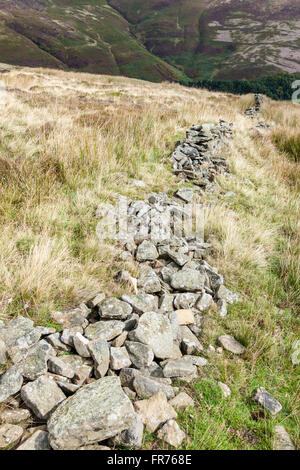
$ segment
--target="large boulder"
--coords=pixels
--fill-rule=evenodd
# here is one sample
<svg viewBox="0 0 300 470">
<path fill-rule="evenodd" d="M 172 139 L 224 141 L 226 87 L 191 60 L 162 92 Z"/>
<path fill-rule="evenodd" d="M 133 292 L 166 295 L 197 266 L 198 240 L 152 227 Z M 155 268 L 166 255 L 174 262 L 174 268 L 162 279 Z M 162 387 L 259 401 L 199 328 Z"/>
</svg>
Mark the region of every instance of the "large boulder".
<svg viewBox="0 0 300 470">
<path fill-rule="evenodd" d="M 105 377 L 90 384 L 84 386 L 60 405 L 52 415 L 48 423 L 49 439 L 51 447 L 56 450 L 71 449 L 75 449 L 87 445 L 100 442 L 116 435 L 129 428 L 135 419 L 135 413 L 130 400 L 123 391 L 118 377 Z"/>
</svg>

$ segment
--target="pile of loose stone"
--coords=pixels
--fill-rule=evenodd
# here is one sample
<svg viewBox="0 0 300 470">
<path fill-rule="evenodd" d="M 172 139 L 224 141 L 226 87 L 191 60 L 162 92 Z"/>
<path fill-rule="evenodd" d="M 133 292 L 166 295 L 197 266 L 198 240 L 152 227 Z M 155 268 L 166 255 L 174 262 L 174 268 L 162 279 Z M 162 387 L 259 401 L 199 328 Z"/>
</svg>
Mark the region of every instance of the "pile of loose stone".
<svg viewBox="0 0 300 470">
<path fill-rule="evenodd" d="M 194 199 L 196 189 L 181 187 L 172 199 L 163 193 L 152 193 L 146 200 L 130 201 L 126 215 L 128 226 L 121 243 L 120 259 L 138 264 L 140 274 L 136 279 L 126 270 L 119 271 L 115 278 L 117 282 L 131 283 L 134 291 L 119 298 L 106 296 L 102 291 L 76 308 L 51 314 L 53 321 L 61 327 L 60 333 L 53 328 L 34 326 L 32 319 L 21 317 L 0 324 L 0 365 L 10 363 L 10 368 L 0 376 L 0 405 L 4 404 L 0 416 L 0 448 L 15 447 L 19 450 L 59 450 L 63 449 L 102 450 L 118 446 L 141 448 L 144 429 L 156 433 L 157 437 L 173 447 L 180 447 L 187 436 L 176 423 L 177 411 L 194 406 L 193 399 L 174 385 L 173 381 L 191 382 L 208 363 L 205 354 L 216 349 L 210 344 L 205 352 L 200 340 L 201 330 L 205 313 L 214 303 L 221 318 L 227 314 L 227 305 L 239 300 L 238 295 L 225 288 L 222 276 L 205 259 L 210 246 L 199 236 L 176 235 L 176 229 L 184 217 L 188 204 Z M 256 392 L 254 399 L 275 415 L 282 406 L 261 387 Z M 219 346 L 233 354 L 244 355 L 246 348 L 228 334 L 218 337 Z M 167 211 L 172 214 L 171 222 L 172 235 L 162 236 Z M 96 214 L 103 217 L 115 209 L 101 205 Z M 218 383 L 225 397 L 230 395 L 230 389 L 224 384 Z"/>
<path fill-rule="evenodd" d="M 195 184 L 206 189 L 212 186 L 218 173 L 227 173 L 229 170 L 225 159 L 220 156 L 224 140 L 232 136 L 233 132 L 232 128 L 234 124 L 220 120 L 219 125 L 212 124 L 194 125 L 187 131 L 185 141 L 179 142 L 171 156 L 173 167 L 175 174 L 186 181 L 191 181 Z"/>
<path fill-rule="evenodd" d="M 246 109 L 245 114 L 247 116 L 252 119 L 253 119 L 260 113 L 262 105 L 263 105 L 263 95 L 259 94 L 255 94 L 254 97 L 254 107 L 249 107 L 251 108 Z"/>
</svg>

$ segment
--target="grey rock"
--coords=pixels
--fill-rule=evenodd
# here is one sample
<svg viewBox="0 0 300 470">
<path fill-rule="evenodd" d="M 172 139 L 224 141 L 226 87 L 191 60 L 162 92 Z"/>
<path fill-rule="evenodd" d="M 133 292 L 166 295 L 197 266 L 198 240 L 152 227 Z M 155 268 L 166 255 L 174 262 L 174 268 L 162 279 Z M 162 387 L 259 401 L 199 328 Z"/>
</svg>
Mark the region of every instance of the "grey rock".
<svg viewBox="0 0 300 470">
<path fill-rule="evenodd" d="M 183 267 L 190 259 L 191 258 L 187 255 L 183 253 L 172 251 L 174 250 L 168 250 L 167 253 L 170 259 L 175 262 L 178 266 Z"/>
<path fill-rule="evenodd" d="M 165 294 L 161 296 L 160 300 L 159 309 L 160 313 L 168 313 L 173 311 L 174 294 Z"/>
<path fill-rule="evenodd" d="M 193 343 L 195 343 L 196 346 L 196 350 L 199 352 L 203 350 L 203 348 L 200 342 L 197 337 L 193 334 L 188 326 L 180 326 L 181 335 L 181 339 L 183 340 L 187 340 Z"/>
<path fill-rule="evenodd" d="M 231 391 L 227 384 L 223 383 L 219 381 L 218 384 L 218 385 L 220 388 L 223 396 L 226 398 L 230 397 L 231 393 Z"/>
<path fill-rule="evenodd" d="M 291 439 L 284 426 L 280 425 L 276 425 L 278 426 L 275 426 L 274 431 L 275 436 L 273 450 L 279 450 L 277 451 L 288 450 L 295 450 L 295 448 Z"/>
<path fill-rule="evenodd" d="M 197 368 L 190 362 L 186 360 L 180 359 L 176 360 L 168 361 L 163 368 L 163 373 L 165 377 L 183 377 L 198 373 L 197 372 Z"/>
<path fill-rule="evenodd" d="M 140 369 L 141 375 L 143 376 L 147 376 L 155 378 L 163 378 L 163 371 L 161 367 L 154 361 L 153 361 L 151 365 L 148 367 L 144 367 Z"/>
<path fill-rule="evenodd" d="M 54 380 L 44 375 L 40 377 L 33 382 L 29 382 L 22 388 L 21 392 L 21 396 L 26 405 L 32 410 L 37 417 L 44 420 L 48 418 L 51 413 L 66 397 Z"/>
<path fill-rule="evenodd" d="M 87 306 L 91 309 L 95 308 L 95 307 L 99 306 L 99 304 L 106 298 L 105 293 L 101 292 L 87 302 Z"/>
<path fill-rule="evenodd" d="M 197 351 L 197 347 L 196 343 L 184 338 L 181 343 L 181 350 L 183 354 L 187 355 L 191 355 L 195 352 Z"/>
<path fill-rule="evenodd" d="M 113 445 L 121 445 L 132 448 L 141 448 L 142 444 L 144 426 L 141 418 L 137 413 L 133 422 L 129 428 L 116 436 L 110 440 Z"/>
<path fill-rule="evenodd" d="M 150 267 L 147 266 L 142 269 L 141 275 L 138 281 L 138 286 L 146 293 L 151 294 L 155 293 L 160 292 L 162 288 L 161 285 L 160 280 L 155 271 L 150 268 Z"/>
<path fill-rule="evenodd" d="M 173 340 L 176 342 L 181 342 L 181 331 L 177 314 L 176 312 L 171 312 L 168 316 L 171 325 L 173 336 Z"/>
<path fill-rule="evenodd" d="M 123 391 L 118 377 L 105 377 L 90 384 L 84 386 L 60 405 L 52 415 L 48 423 L 49 439 L 51 447 L 55 450 L 77 449 L 83 446 L 97 443 L 114 436 L 129 428 L 133 423 L 135 419 L 135 413 L 132 405 L 129 399 Z"/>
<path fill-rule="evenodd" d="M 104 340 L 109 341 L 120 335 L 124 329 L 125 326 L 124 323 L 116 320 L 111 320 L 109 321 L 102 321 L 91 324 L 87 327 L 85 331 L 85 335 L 88 339 L 92 340 L 96 340 L 100 339 Z"/>
<path fill-rule="evenodd" d="M 48 368 L 52 373 L 57 374 L 71 379 L 75 376 L 75 371 L 59 357 L 54 357 L 56 358 L 50 358 L 48 362 Z"/>
<path fill-rule="evenodd" d="M 169 399 L 174 397 L 174 390 L 172 386 L 161 383 L 154 379 L 149 377 L 138 376 L 134 378 L 133 383 L 133 387 L 135 391 L 140 398 L 148 398 L 156 394 L 160 391 L 164 392 L 167 398 Z"/>
<path fill-rule="evenodd" d="M 91 311 L 84 304 L 80 304 L 82 305 L 78 308 L 63 312 L 53 312 L 51 315 L 52 319 L 57 323 L 62 325 L 64 329 L 71 329 L 76 327 L 85 328 L 87 324 L 87 317 Z"/>
<path fill-rule="evenodd" d="M 154 358 L 154 354 L 150 346 L 137 342 L 133 342 L 127 341 L 125 344 L 127 350 L 129 355 L 129 357 L 134 366 L 138 368 L 139 369 L 143 367 L 148 367 L 151 365 Z"/>
<path fill-rule="evenodd" d="M 218 338 L 218 341 L 224 349 L 235 354 L 239 355 L 243 354 L 246 350 L 247 349 L 236 340 L 236 339 L 229 335 L 223 335 Z"/>
<path fill-rule="evenodd" d="M 198 295 L 193 293 L 185 292 L 186 293 L 177 294 L 174 299 L 174 306 L 176 310 L 187 309 L 193 308 L 195 304 L 198 297 Z"/>
<path fill-rule="evenodd" d="M 112 347 L 122 347 L 127 339 L 128 333 L 127 331 L 123 331 L 120 335 L 113 340 L 111 344 Z"/>
<path fill-rule="evenodd" d="M 124 347 L 111 347 L 110 352 L 110 368 L 113 370 L 120 370 L 124 368 L 129 368 L 131 364 L 131 361 L 128 354 L 127 349 Z"/>
<path fill-rule="evenodd" d="M 216 295 L 217 299 L 221 299 L 227 303 L 230 304 L 236 303 L 236 302 L 240 301 L 239 295 L 233 292 L 228 289 L 222 284 L 218 289 Z"/>
<path fill-rule="evenodd" d="M 259 387 L 255 392 L 253 398 L 254 400 L 265 408 L 269 410 L 269 412 L 273 415 L 275 415 L 282 410 L 282 405 L 275 399 L 262 387 Z"/>
<path fill-rule="evenodd" d="M 174 274 L 179 271 L 179 268 L 177 264 L 173 262 L 171 263 L 170 263 L 166 266 L 163 267 L 161 271 L 161 274 L 163 281 L 169 284 L 173 275 Z"/>
<path fill-rule="evenodd" d="M 27 353 L 30 348 L 37 344 L 41 337 L 41 333 L 39 329 L 35 328 L 23 336 L 18 338 L 13 345 L 9 346 L 8 353 L 13 362 L 16 363 L 20 362 Z"/>
<path fill-rule="evenodd" d="M 173 289 L 181 291 L 195 291 L 195 292 L 203 290 L 204 284 L 205 276 L 199 271 L 192 269 L 186 269 L 177 272 L 172 275 L 170 283 Z"/>
<path fill-rule="evenodd" d="M 208 364 L 208 363 L 207 359 L 199 356 L 193 355 L 186 355 L 181 359 L 188 361 L 189 361 L 194 365 L 198 367 L 202 367 Z"/>
<path fill-rule="evenodd" d="M 132 312 L 132 307 L 127 303 L 120 300 L 116 298 L 108 298 L 101 302 L 99 309 L 101 319 L 122 320 L 126 319 Z"/>
<path fill-rule="evenodd" d="M 123 390 L 125 394 L 129 397 L 131 401 L 134 401 L 136 398 L 136 393 L 134 391 L 127 387 L 123 387 Z"/>
<path fill-rule="evenodd" d="M 227 304 L 225 300 L 221 299 L 220 298 L 217 302 L 218 311 L 219 315 L 223 318 L 227 316 Z"/>
<path fill-rule="evenodd" d="M 90 341 L 86 338 L 80 333 L 76 333 L 74 337 L 73 338 L 74 347 L 79 356 L 86 358 L 90 357 L 90 352 L 88 348 L 89 342 Z"/>
<path fill-rule="evenodd" d="M 140 314 L 151 311 L 156 310 L 157 310 L 158 306 L 158 299 L 157 297 L 150 294 L 139 294 L 137 295 L 124 295 L 120 298 L 124 301 L 128 303 L 133 307 L 134 311 Z"/>
<path fill-rule="evenodd" d="M 73 380 L 73 383 L 77 385 L 82 386 L 90 377 L 92 375 L 93 367 L 92 367 L 88 365 L 84 364 L 76 370 Z"/>
<path fill-rule="evenodd" d="M 108 344 L 106 340 L 98 339 L 100 340 L 93 341 L 89 343 L 88 348 L 92 357 L 94 360 L 95 377 L 99 378 L 104 377 L 107 372 L 109 367 L 110 353 Z"/>
<path fill-rule="evenodd" d="M 64 393 L 68 396 L 74 394 L 80 387 L 80 385 L 72 384 L 74 383 L 64 382 L 63 380 L 63 382 L 56 380 L 57 385 L 59 386 Z"/>
<path fill-rule="evenodd" d="M 188 203 L 192 202 L 194 196 L 194 192 L 193 188 L 180 188 L 176 193 L 176 195 L 182 199 L 184 201 Z"/>
<path fill-rule="evenodd" d="M 120 377 L 121 384 L 123 387 L 127 387 L 131 389 L 132 389 L 133 385 L 133 381 L 135 377 L 140 376 L 142 375 L 140 371 L 138 369 L 130 368 L 123 368 L 120 372 L 119 379 Z"/>
<path fill-rule="evenodd" d="M 25 336 L 30 333 L 34 330 L 34 326 L 33 321 L 27 318 L 21 316 L 8 322 L 7 322 L 5 326 L 1 328 L 0 333 L 0 338 L 6 345 L 7 349 L 9 349 L 16 345 L 18 340 L 23 338 Z"/>
<path fill-rule="evenodd" d="M 6 359 L 7 359 L 6 355 L 7 351 L 6 346 L 3 340 L 0 339 L 0 365 L 2 365 L 6 363 Z"/>
<path fill-rule="evenodd" d="M 165 315 L 154 312 L 146 312 L 141 317 L 137 329 L 133 331 L 135 340 L 151 347 L 155 356 L 160 359 L 169 358 L 173 351 L 173 333 L 169 319 Z"/>
<path fill-rule="evenodd" d="M 153 261 L 157 259 L 159 255 L 157 250 L 154 244 L 150 241 L 144 240 L 138 247 L 137 249 L 136 256 L 137 261 L 141 262 L 148 261 Z"/>
<path fill-rule="evenodd" d="M 51 450 L 51 448 L 49 444 L 48 433 L 48 432 L 42 430 L 38 430 L 31 436 L 27 439 L 20 445 L 18 447 L 16 450 L 24 451 L 41 450 Z"/>
<path fill-rule="evenodd" d="M 30 380 L 35 380 L 39 377 L 43 375 L 47 372 L 47 362 L 51 355 L 52 350 L 51 346 L 46 343 L 41 341 L 35 346 L 34 346 L 25 353 L 24 359 L 15 366 L 18 371 L 26 378 Z"/>
<path fill-rule="evenodd" d="M 22 376 L 17 370 L 13 369 L 9 369 L 9 370 L 0 376 L 0 403 L 4 402 L 6 399 L 20 391 L 21 388 L 23 383 L 23 378 Z"/>
<path fill-rule="evenodd" d="M 213 299 L 211 295 L 206 293 L 203 293 L 201 297 L 198 300 L 195 305 L 195 309 L 196 307 L 199 311 L 203 312 L 209 309 L 212 304 L 213 300 Z"/>
<path fill-rule="evenodd" d="M 50 343 L 54 348 L 62 351 L 69 352 L 71 351 L 71 347 L 70 346 L 63 343 L 60 338 L 61 334 L 59 333 L 49 335 L 46 339 L 46 341 Z"/>
</svg>

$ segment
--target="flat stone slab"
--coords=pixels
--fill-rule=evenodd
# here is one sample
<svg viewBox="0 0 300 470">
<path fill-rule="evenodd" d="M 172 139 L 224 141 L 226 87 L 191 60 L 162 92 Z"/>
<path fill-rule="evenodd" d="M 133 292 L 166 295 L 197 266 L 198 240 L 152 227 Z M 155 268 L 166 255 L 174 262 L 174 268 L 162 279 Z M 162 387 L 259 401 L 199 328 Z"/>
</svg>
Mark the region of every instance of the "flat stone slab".
<svg viewBox="0 0 300 470">
<path fill-rule="evenodd" d="M 127 350 L 132 363 L 133 363 L 135 367 L 140 368 L 144 367 L 148 367 L 151 365 L 154 358 L 154 354 L 151 347 L 141 343 L 137 342 L 126 341 L 125 346 Z"/>
<path fill-rule="evenodd" d="M 104 340 L 109 341 L 120 335 L 123 331 L 125 326 L 124 323 L 116 320 L 112 320 L 108 321 L 100 321 L 90 325 L 86 328 L 85 332 L 85 336 L 90 340 L 96 340 L 100 339 Z"/>
<path fill-rule="evenodd" d="M 195 405 L 194 401 L 188 394 L 184 392 L 181 392 L 168 402 L 170 403 L 169 404 L 175 408 L 181 410 L 185 409 L 189 407 L 193 407 Z"/>
<path fill-rule="evenodd" d="M 31 436 L 22 443 L 16 450 L 22 451 L 29 450 L 27 451 L 36 450 L 51 450 L 51 448 L 49 444 L 48 433 L 48 432 L 42 430 L 38 430 Z"/>
<path fill-rule="evenodd" d="M 133 379 L 133 387 L 137 394 L 139 398 L 148 398 L 156 394 L 161 391 L 165 394 L 168 399 L 174 398 L 174 390 L 172 386 L 161 383 L 150 377 L 145 377 L 139 376 Z"/>
<path fill-rule="evenodd" d="M 171 286 L 174 290 L 183 291 L 189 291 L 194 292 L 201 291 L 204 287 L 205 276 L 199 271 L 192 269 L 186 269 L 179 271 L 172 274 L 170 282 Z"/>
<path fill-rule="evenodd" d="M 0 403 L 4 402 L 6 399 L 20 391 L 23 383 L 23 378 L 22 376 L 17 370 L 13 369 L 9 369 L 7 372 L 0 376 Z"/>
<path fill-rule="evenodd" d="M 132 362 L 131 361 L 126 348 L 124 347 L 111 347 L 110 352 L 110 368 L 113 370 L 120 370 L 124 368 L 129 368 Z"/>
<path fill-rule="evenodd" d="M 120 298 L 124 301 L 130 304 L 133 308 L 133 310 L 139 314 L 143 314 L 143 313 L 155 310 L 158 308 L 158 299 L 157 297 L 150 294 L 138 294 L 136 295 L 124 295 Z"/>
<path fill-rule="evenodd" d="M 233 353 L 234 354 L 239 355 L 243 354 L 246 350 L 246 348 L 242 345 L 233 337 L 229 335 L 223 335 L 218 338 L 218 342 L 220 343 L 222 347 L 228 351 Z"/>
<path fill-rule="evenodd" d="M 0 415 L 0 422 L 6 423 L 9 424 L 14 424 L 19 423 L 26 420 L 30 418 L 31 415 L 29 410 L 25 409 L 12 409 L 8 408 L 4 410 L 3 410 Z"/>
<path fill-rule="evenodd" d="M 26 405 L 32 410 L 37 417 L 44 420 L 48 418 L 51 413 L 66 397 L 55 381 L 47 376 L 42 376 L 33 382 L 30 382 L 23 387 L 21 391 L 21 396 Z"/>
<path fill-rule="evenodd" d="M 173 349 L 173 334 L 170 322 L 167 316 L 156 312 L 145 312 L 140 318 L 137 329 L 132 332 L 135 340 L 151 347 L 155 356 L 160 359 L 164 359 L 172 357 Z"/>
<path fill-rule="evenodd" d="M 99 307 L 99 311 L 101 318 L 106 319 L 119 320 L 123 320 L 127 318 L 132 312 L 132 307 L 127 303 L 120 300 L 116 298 L 109 298 L 102 301 Z"/>
<path fill-rule="evenodd" d="M 267 392 L 264 387 L 259 387 L 255 392 L 253 398 L 254 400 L 265 408 L 273 415 L 275 415 L 282 410 L 282 405 Z"/>
<path fill-rule="evenodd" d="M 275 426 L 274 431 L 275 436 L 273 450 L 295 450 L 295 448 L 291 439 L 289 435 L 284 426 L 280 425 L 276 425 L 278 426 Z"/>
<path fill-rule="evenodd" d="M 31 380 L 35 380 L 39 377 L 43 375 L 47 372 L 47 362 L 50 357 L 52 349 L 50 345 L 43 341 L 41 341 L 36 345 L 29 349 L 24 355 L 24 359 L 15 366 L 17 370 L 21 373 L 24 378 Z"/>
<path fill-rule="evenodd" d="M 135 413 L 130 400 L 123 391 L 118 377 L 105 377 L 90 384 L 84 386 L 60 405 L 52 415 L 48 423 L 49 439 L 51 447 L 55 450 L 69 450 L 100 442 L 116 435 L 129 428 L 135 419 Z"/>
<path fill-rule="evenodd" d="M 98 378 L 104 377 L 108 370 L 109 366 L 110 356 L 109 347 L 107 341 L 100 339 L 95 341 L 91 341 L 88 346 L 89 351 L 94 361 L 94 365 L 95 375 Z"/>
<path fill-rule="evenodd" d="M 164 377 L 183 377 L 196 374 L 197 372 L 197 368 L 189 361 L 183 359 L 180 359 L 176 360 L 168 361 L 164 367 L 163 370 Z"/>
</svg>

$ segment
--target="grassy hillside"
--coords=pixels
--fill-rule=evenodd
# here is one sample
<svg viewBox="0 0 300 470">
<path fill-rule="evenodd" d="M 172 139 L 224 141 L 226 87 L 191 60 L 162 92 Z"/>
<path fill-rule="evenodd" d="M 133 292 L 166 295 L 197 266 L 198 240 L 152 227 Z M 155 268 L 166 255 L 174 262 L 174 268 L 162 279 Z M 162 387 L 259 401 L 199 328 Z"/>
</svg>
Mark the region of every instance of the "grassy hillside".
<svg viewBox="0 0 300 470">
<path fill-rule="evenodd" d="M 121 75 L 154 81 L 171 80 L 179 80 L 184 78 L 184 74 L 151 53 L 131 34 L 128 22 L 103 0 L 86 1 L 82 0 L 44 0 L 39 2 L 28 0 L 15 0 L 11 2 L 0 1 L 0 61 L 19 65 L 38 66 L 47 66 L 61 68 L 70 68 L 83 71 Z"/>
<path fill-rule="evenodd" d="M 184 446 L 189 449 L 273 449 L 274 425 L 281 423 L 286 427 L 296 446 L 300 447 L 298 366 L 292 363 L 293 345 L 299 336 L 300 287 L 300 256 L 299 197 L 300 167 L 293 155 L 296 150 L 299 158 L 299 107 L 288 102 L 279 103 L 266 99 L 261 118 L 272 125 L 271 133 L 255 129 L 253 122 L 244 116 L 244 111 L 252 102 L 253 96 L 238 96 L 187 88 L 174 84 L 154 84 L 126 78 L 49 70 L 6 67 L 6 72 L 0 72 L 0 78 L 7 88 L 1 96 L 0 160 L 0 319 L 6 320 L 17 315 L 29 316 L 41 324 L 50 325 L 50 311 L 76 305 L 96 291 L 103 290 L 111 295 L 124 293 L 124 288 L 113 281 L 114 274 L 125 265 L 118 258 L 118 248 L 97 238 L 95 211 L 101 201 L 115 202 L 119 194 L 144 199 L 150 191 L 175 191 L 180 181 L 172 173 L 168 157 L 176 141 L 183 138 L 186 129 L 195 123 L 217 122 L 220 118 L 234 122 L 235 136 L 224 155 L 231 166 L 232 178 L 219 177 L 218 192 L 203 195 L 203 202 L 212 202 L 206 212 L 206 236 L 213 246 L 209 261 L 223 274 L 228 287 L 239 293 L 242 301 L 230 307 L 228 317 L 222 318 L 212 309 L 206 314 L 201 339 L 210 364 L 194 382 L 182 385 L 194 398 L 197 405 L 193 412 L 180 414 L 180 426 L 190 435 Z M 227 353 L 209 353 L 208 345 L 216 345 L 216 338 L 224 332 L 231 334 L 246 346 L 247 354 L 242 360 Z M 253 389 L 264 386 L 284 407 L 274 419 L 251 400 Z M 227 383 L 233 392 L 229 399 L 223 398 L 217 385 L 218 380 Z M 147 435 L 143 447 L 163 448 L 164 444 Z M 145 180 L 146 188 L 132 186 L 132 178 Z M 125 268 L 134 273 L 137 265 L 130 261 Z M 235 194 L 224 198 L 229 190 Z"/>
<path fill-rule="evenodd" d="M 281 71 L 294 72 L 300 71 L 299 40 L 299 29 L 300 9 L 298 0 L 265 1 L 241 0 L 168 0 L 163 2 L 156 0 L 147 1 L 147 6 L 140 0 L 109 0 L 109 4 L 122 13 L 133 26 L 133 30 L 143 42 L 149 50 L 184 71 L 192 79 L 230 79 L 255 78 Z"/>
<path fill-rule="evenodd" d="M 294 73 L 300 71 L 299 39 L 300 35 L 300 9 L 298 0 L 263 1 L 235 0 L 149 0 L 72 0 L 0 0 L 0 61 L 20 65 L 69 68 L 87 72 L 120 75 L 150 80 L 156 82 L 165 80 L 180 81 L 188 77 L 196 80 L 217 79 L 226 80 L 262 77 L 281 72 Z"/>
</svg>

